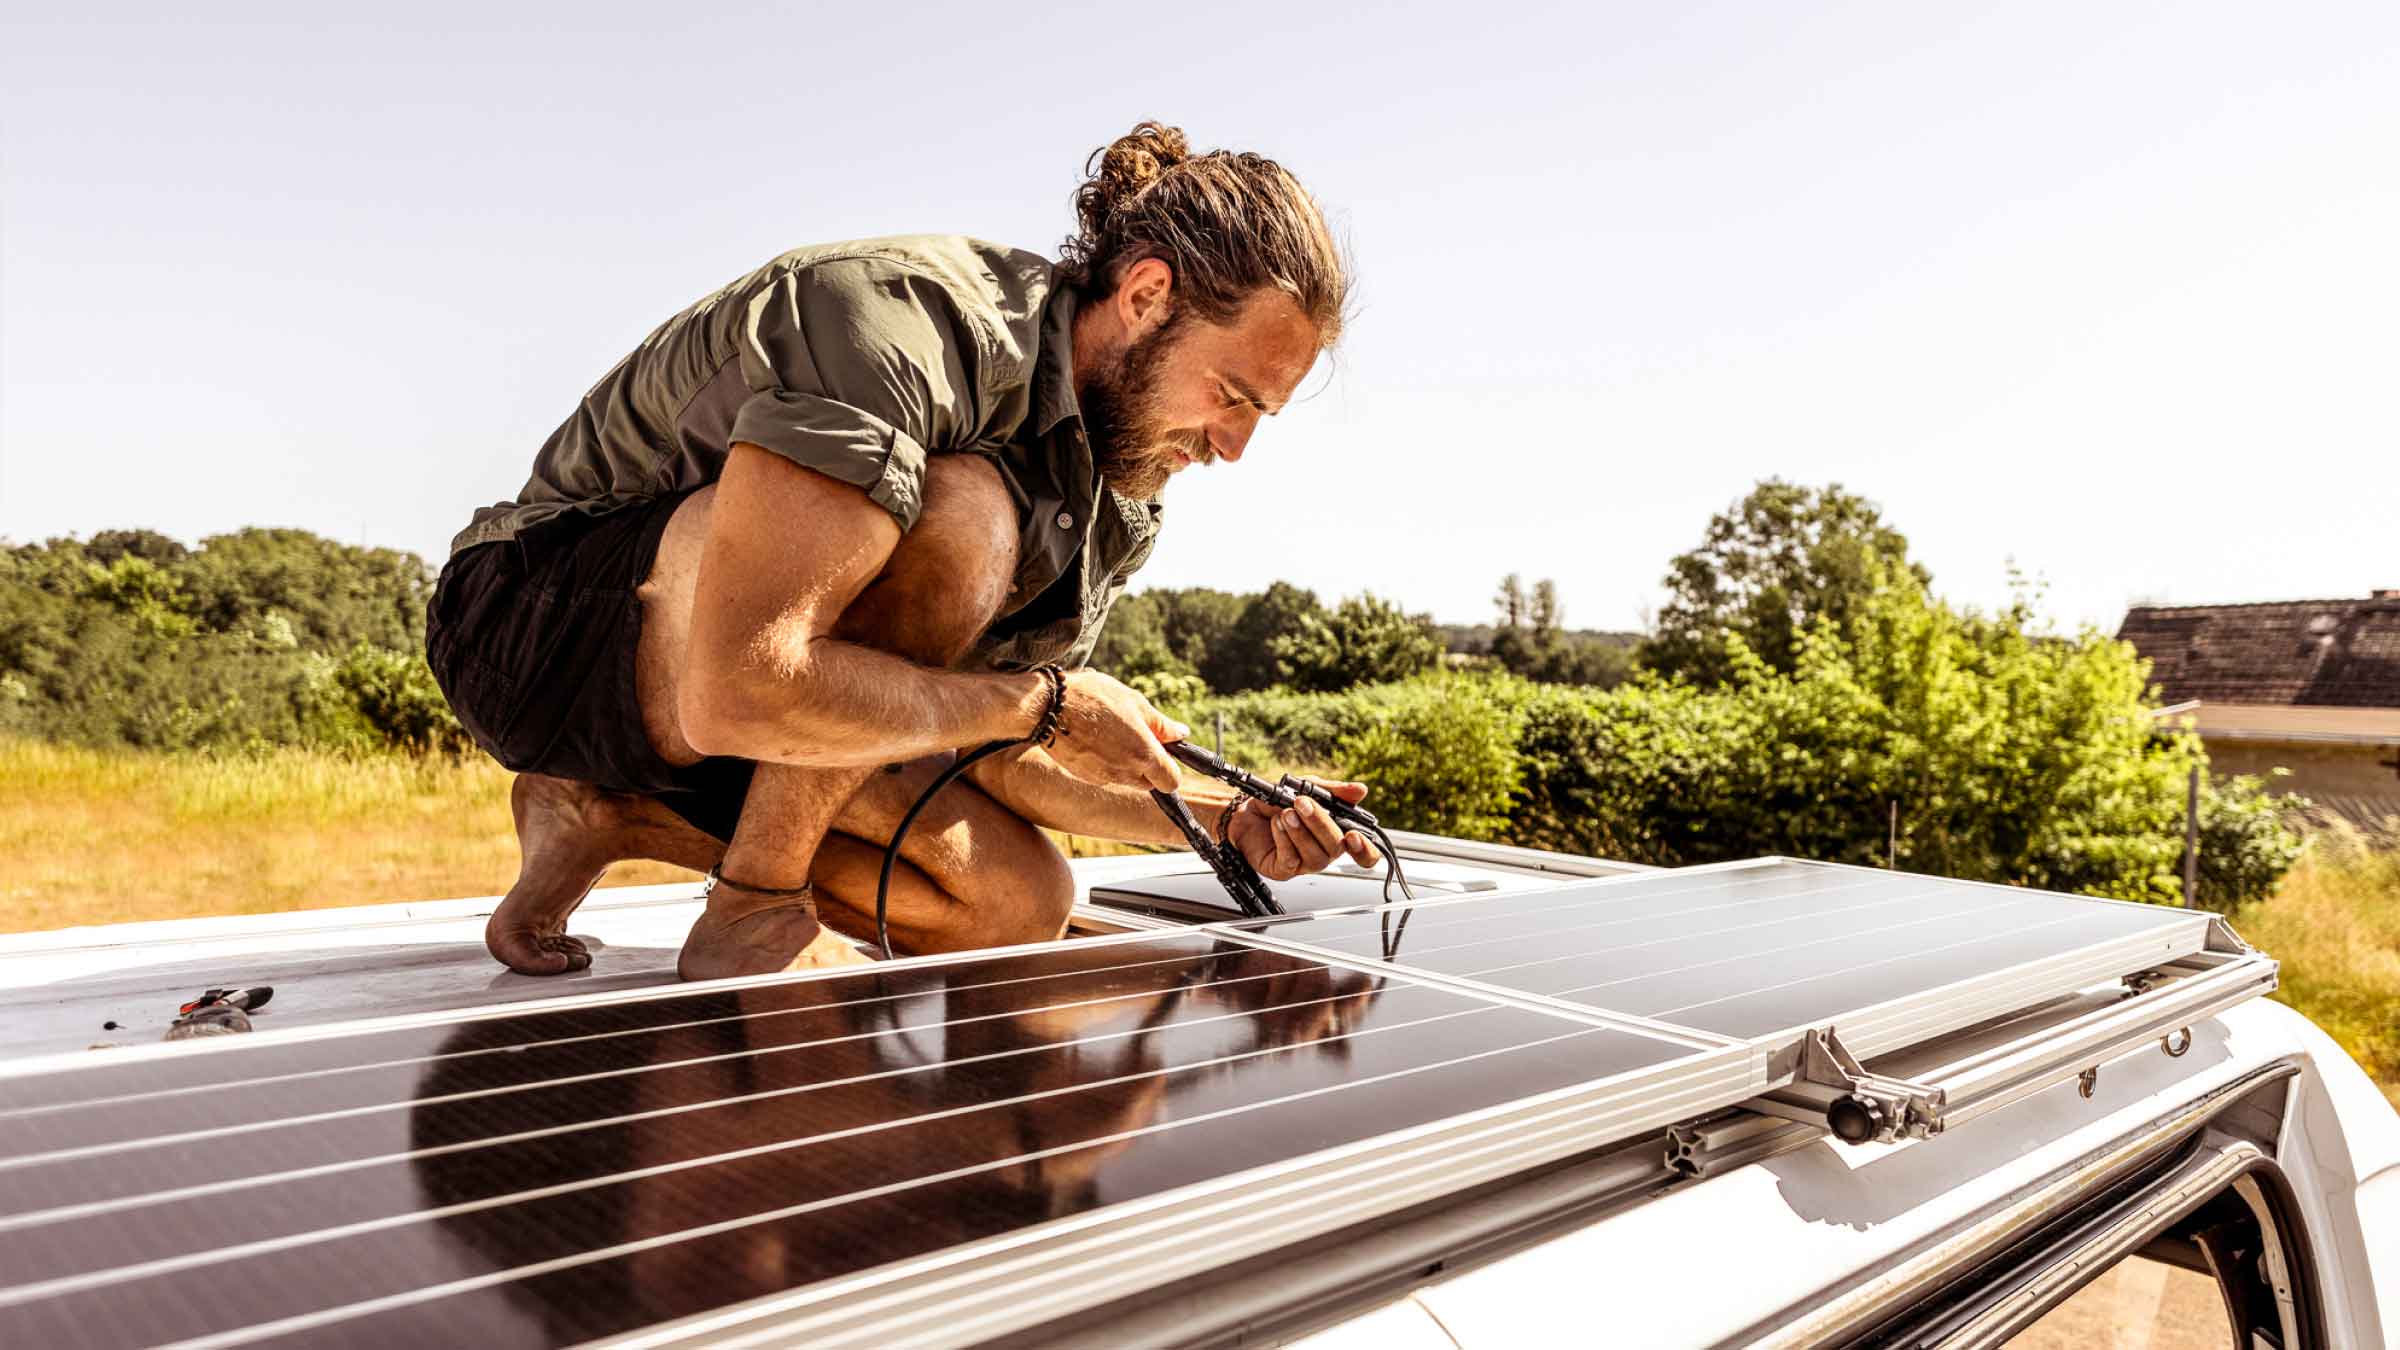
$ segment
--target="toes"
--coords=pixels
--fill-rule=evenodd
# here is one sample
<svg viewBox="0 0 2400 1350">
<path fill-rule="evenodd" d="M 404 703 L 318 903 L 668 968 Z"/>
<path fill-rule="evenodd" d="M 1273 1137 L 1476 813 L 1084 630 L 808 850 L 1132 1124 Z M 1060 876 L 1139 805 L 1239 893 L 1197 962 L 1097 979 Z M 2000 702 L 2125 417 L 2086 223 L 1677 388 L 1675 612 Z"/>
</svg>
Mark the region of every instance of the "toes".
<svg viewBox="0 0 2400 1350">
<path fill-rule="evenodd" d="M 512 970 L 522 974 L 537 976 L 559 975 L 587 969 L 591 963 L 589 953 L 579 940 L 563 935 L 546 935 L 518 932 L 493 937 L 487 944 L 493 955 Z"/>
</svg>

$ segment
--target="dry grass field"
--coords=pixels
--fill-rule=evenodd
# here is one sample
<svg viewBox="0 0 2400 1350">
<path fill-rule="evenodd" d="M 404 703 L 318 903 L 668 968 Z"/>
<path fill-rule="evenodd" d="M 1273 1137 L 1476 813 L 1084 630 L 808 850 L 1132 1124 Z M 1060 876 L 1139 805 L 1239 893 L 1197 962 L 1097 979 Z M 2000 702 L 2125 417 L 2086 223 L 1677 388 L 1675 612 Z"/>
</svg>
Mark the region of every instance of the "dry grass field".
<svg viewBox="0 0 2400 1350">
<path fill-rule="evenodd" d="M 170 918 L 500 894 L 515 878 L 517 858 L 507 801 L 511 775 L 489 760 L 360 756 L 291 749 L 237 756 L 104 752 L 18 739 L 0 739 L 0 933 Z M 615 867 L 602 884 L 628 885 L 696 878 L 693 873 L 663 864 L 636 862 Z M 1119 851 L 1114 846 L 1059 837 L 1071 853 Z"/>
<path fill-rule="evenodd" d="M 2245 939 L 2282 961 L 2282 988 L 2277 997 L 2302 1010 L 2366 1067 L 2400 1107 L 2400 851 L 2367 849 L 2356 834 L 2320 833 L 2273 897 L 2237 911 L 2232 920 Z"/>
<path fill-rule="evenodd" d="M 500 893 L 515 876 L 515 850 L 507 808 L 508 774 L 486 760 L 411 759 L 290 750 L 243 756 L 162 755 L 93 751 L 38 742 L 0 740 L 0 933 L 127 921 Z M 2284 999 L 2302 1009 L 2366 1066 L 2400 1105 L 2400 854 L 2368 851 L 2352 836 L 2322 835 L 2275 896 L 2233 916 L 2244 936 L 2284 961 Z M 610 884 L 668 881 L 692 875 L 660 864 L 626 864 L 611 872 Z M 1110 851 L 1110 846 L 1063 840 L 1076 852 Z"/>
<path fill-rule="evenodd" d="M 490 761 L 348 756 L 297 750 L 228 757 L 102 752 L 13 739 L 0 746 L 0 927 L 2 931 L 499 893 L 515 878 L 516 853 L 507 805 L 509 775 Z M 608 879 L 621 885 L 691 875 L 658 864 L 627 864 Z"/>
</svg>

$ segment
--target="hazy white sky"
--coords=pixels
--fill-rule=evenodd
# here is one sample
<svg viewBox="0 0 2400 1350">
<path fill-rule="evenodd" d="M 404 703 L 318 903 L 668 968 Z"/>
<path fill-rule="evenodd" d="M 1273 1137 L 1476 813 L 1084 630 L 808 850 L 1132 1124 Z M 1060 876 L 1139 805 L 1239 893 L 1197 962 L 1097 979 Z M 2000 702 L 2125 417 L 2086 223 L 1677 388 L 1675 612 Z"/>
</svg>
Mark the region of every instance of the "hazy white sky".
<svg viewBox="0 0 2400 1350">
<path fill-rule="evenodd" d="M 951 230 L 1051 249 L 1085 154 L 1144 116 L 1284 160 L 1326 201 L 1356 252 L 1359 308 L 1347 344 L 1240 464 L 1183 475 L 1147 583 L 1255 588 L 1281 576 L 1335 595 L 1370 587 L 1448 620 L 1478 621 L 1502 572 L 1556 577 L 1574 625 L 1630 628 L 1656 600 L 1665 561 L 1761 476 L 1841 483 L 1880 502 L 1950 596 L 1987 605 L 2004 599 L 2008 560 L 2045 579 L 2058 618 L 2112 625 L 2132 597 L 2198 602 L 2363 594 L 2400 576 L 2400 5 L 1820 4 L 837 6 L 418 4 L 387 18 L 238 2 L 111 6 L 112 19 L 0 17 L 0 535 L 21 540 L 140 524 L 188 538 L 249 524 L 290 524 L 437 557 L 474 506 L 513 495 L 540 443 L 593 379 L 668 313 L 790 245 L 875 234 Z"/>
</svg>

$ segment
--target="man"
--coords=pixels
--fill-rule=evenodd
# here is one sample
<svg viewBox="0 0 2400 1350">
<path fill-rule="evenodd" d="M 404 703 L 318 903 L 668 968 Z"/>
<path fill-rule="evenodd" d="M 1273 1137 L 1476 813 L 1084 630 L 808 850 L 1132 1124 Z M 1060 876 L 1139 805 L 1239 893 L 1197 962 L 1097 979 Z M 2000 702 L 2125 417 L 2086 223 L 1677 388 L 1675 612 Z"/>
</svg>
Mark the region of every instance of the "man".
<svg viewBox="0 0 2400 1350">
<path fill-rule="evenodd" d="M 1239 459 L 1260 417 L 1276 413 L 1339 330 L 1347 282 L 1321 213 L 1289 173 L 1255 154 L 1189 154 L 1181 132 L 1147 122 L 1097 154 L 1062 262 L 959 237 L 865 241 L 789 252 L 667 321 L 600 381 L 544 447 L 519 498 L 483 510 L 457 539 L 430 610 L 428 657 L 464 726 L 510 769 L 523 870 L 487 927 L 487 945 L 511 970 L 554 975 L 590 964 L 565 922 L 610 862 L 643 856 L 711 872 L 707 904 L 680 953 L 682 976 L 709 978 L 863 959 L 833 932 L 870 934 L 881 852 L 907 807 L 963 746 L 1035 738 L 942 791 L 905 839 L 888 906 L 894 945 L 919 953 L 1056 937 L 1072 900 L 1066 863 L 1036 826 L 1133 841 L 1180 842 L 1144 791 L 1177 783 L 1162 743 L 1188 734 L 1115 679 L 1080 667 L 1108 609 L 1153 547 L 1165 482 L 1184 467 Z M 1189 797 L 1267 877 L 1280 879 L 1374 850 L 1311 803 L 1279 813 L 1208 787 Z"/>
</svg>

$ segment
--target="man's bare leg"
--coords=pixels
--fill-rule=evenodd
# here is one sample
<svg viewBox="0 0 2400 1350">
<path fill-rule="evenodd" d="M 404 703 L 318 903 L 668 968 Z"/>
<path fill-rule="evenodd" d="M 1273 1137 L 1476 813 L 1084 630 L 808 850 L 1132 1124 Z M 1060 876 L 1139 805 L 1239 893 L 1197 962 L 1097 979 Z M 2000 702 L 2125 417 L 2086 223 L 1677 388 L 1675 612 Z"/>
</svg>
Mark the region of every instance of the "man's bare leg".
<svg viewBox="0 0 2400 1350">
<path fill-rule="evenodd" d="M 944 668 L 960 660 L 992 620 L 1014 579 L 1017 516 L 1006 488 L 992 465 L 971 456 L 945 456 L 928 465 L 924 509 L 879 576 L 840 617 L 832 636 Z M 823 769 L 760 763 L 723 861 L 720 885 L 686 942 L 679 968 L 687 978 L 709 978 L 784 969 L 805 951 L 815 960 L 833 960 L 852 955 L 801 905 L 768 905 L 759 892 L 808 885 L 821 843 L 873 769 Z M 661 539 L 658 558 L 641 589 L 645 623 L 637 664 L 638 691 L 651 744 L 672 764 L 699 759 L 680 730 L 678 709 L 699 565 L 714 488 L 694 494 L 679 508 Z"/>
<path fill-rule="evenodd" d="M 894 868 L 887 922 L 895 950 L 919 953 L 962 950 L 1056 938 L 1062 934 L 1073 899 L 1073 875 L 1063 854 L 1043 833 L 967 779 L 959 779 L 926 805 L 903 843 L 901 863 Z M 937 757 L 873 775 L 848 804 L 817 852 L 813 874 L 822 915 L 835 928 L 872 940 L 876 891 L 886 842 L 904 814 L 948 762 Z"/>
<path fill-rule="evenodd" d="M 874 881 L 883 841 L 939 765 L 910 766 L 906 773 L 759 764 L 732 845 L 722 846 L 654 801 L 529 775 L 514 793 L 524 872 L 486 931 L 493 952 L 517 970 L 547 974 L 586 967 L 589 956 L 564 930 L 567 918 L 611 862 L 641 856 L 702 870 L 723 860 L 723 874 L 751 887 L 781 889 L 808 883 L 828 847 L 823 906 L 838 928 L 871 938 Z M 1014 568 L 1014 511 L 990 466 L 962 457 L 936 460 L 929 471 L 926 509 L 880 579 L 844 614 L 835 634 L 940 666 L 959 659 L 996 613 Z M 891 907 L 895 942 L 911 950 L 947 950 L 1007 941 L 1062 923 L 1071 886 L 1062 861 L 1037 830 L 963 781 L 949 789 L 913 830 L 895 874 Z M 641 593 L 646 611 L 636 676 L 646 731 L 658 752 L 674 764 L 697 762 L 674 714 L 712 488 L 687 498 L 670 522 Z M 703 978 L 857 959 L 854 952 L 798 906 L 767 906 L 747 887 L 722 883 L 686 947 L 686 976 Z M 1036 906 L 983 900 L 993 878 L 1009 878 L 1015 894 L 1035 885 L 1046 897 Z M 871 794 L 858 792 L 870 780 L 886 785 Z M 836 821 L 848 834 L 826 837 Z"/>
<path fill-rule="evenodd" d="M 951 951 L 1054 938 L 1062 932 L 1073 894 L 1073 876 L 1058 849 L 1037 829 L 969 781 L 955 782 L 928 806 L 904 842 L 889 894 L 889 927 L 896 950 L 912 953 Z M 513 968 L 529 974 L 557 974 L 589 967 L 584 944 L 564 932 L 566 918 L 610 864 L 638 858 L 702 870 L 718 864 L 725 846 L 654 800 L 551 777 L 523 774 L 512 794 L 526 859 L 521 878 L 487 926 L 487 943 Z M 932 759 L 874 773 L 843 810 L 818 848 L 811 873 L 824 926 L 862 941 L 874 940 L 874 893 L 889 832 L 948 760 Z M 831 933 L 808 945 L 788 967 L 855 961 L 855 953 Z M 544 901 L 551 905 L 549 927 L 535 927 Z"/>
<path fill-rule="evenodd" d="M 565 932 L 566 921 L 613 862 L 643 857 L 703 871 L 715 864 L 723 847 L 654 800 L 604 791 L 592 785 L 544 775 L 523 774 L 511 786 L 511 808 L 521 852 L 520 876 L 486 924 L 487 949 L 512 970 L 529 975 L 554 975 L 587 969 L 591 958 L 583 943 Z"/>
</svg>

